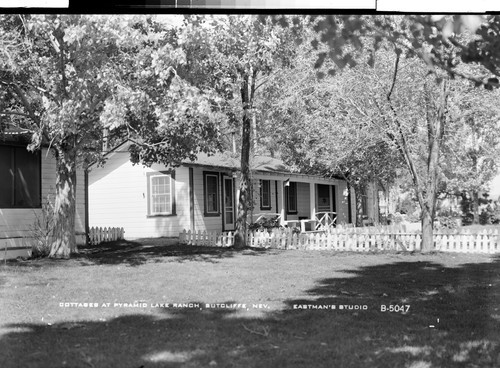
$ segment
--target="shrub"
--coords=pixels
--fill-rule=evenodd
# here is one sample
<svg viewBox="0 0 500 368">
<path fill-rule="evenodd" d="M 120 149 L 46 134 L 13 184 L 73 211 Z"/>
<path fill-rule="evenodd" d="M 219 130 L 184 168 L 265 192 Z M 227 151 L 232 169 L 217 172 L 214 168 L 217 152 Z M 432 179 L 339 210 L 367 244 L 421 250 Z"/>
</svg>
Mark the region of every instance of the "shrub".
<svg viewBox="0 0 500 368">
<path fill-rule="evenodd" d="M 460 226 L 460 222 L 459 224 L 460 219 L 458 219 L 458 221 L 456 216 L 438 216 L 437 219 L 438 220 L 438 224 L 437 228 L 439 229 L 443 229 L 454 230 L 459 228 Z"/>
<path fill-rule="evenodd" d="M 420 222 L 421 220 L 421 211 L 422 210 L 418 209 L 412 213 L 407 215 L 407 221 L 410 222 Z"/>
<path fill-rule="evenodd" d="M 248 229 L 252 231 L 257 230 L 263 231 L 264 230 L 270 231 L 274 228 L 280 228 L 279 216 L 272 216 L 274 217 L 266 218 L 262 218 L 258 221 L 249 225 Z"/>
<path fill-rule="evenodd" d="M 494 224 L 499 224 L 500 222 L 500 205 L 497 201 L 487 205 L 486 208 L 483 208 L 479 216 L 479 220 L 481 225 Z"/>
<path fill-rule="evenodd" d="M 465 225 L 471 225 L 473 224 L 474 216 L 472 213 L 467 213 L 461 216 L 462 220 L 462 224 Z"/>
<path fill-rule="evenodd" d="M 388 219 L 391 225 L 392 224 L 401 224 L 405 219 L 404 215 L 398 212 L 397 212 L 393 214 L 389 214 Z"/>
<path fill-rule="evenodd" d="M 397 203 L 396 209 L 396 213 L 406 214 L 411 214 L 418 210 L 418 203 L 416 202 L 416 198 L 412 198 L 414 197 L 408 195 L 403 198 L 399 203 Z"/>
<path fill-rule="evenodd" d="M 48 195 L 41 207 L 41 214 L 35 213 L 35 221 L 30 228 L 33 240 L 31 248 L 31 258 L 38 258 L 47 257 L 50 252 L 50 247 L 55 223 L 54 214 L 54 205 L 49 196 Z"/>
</svg>

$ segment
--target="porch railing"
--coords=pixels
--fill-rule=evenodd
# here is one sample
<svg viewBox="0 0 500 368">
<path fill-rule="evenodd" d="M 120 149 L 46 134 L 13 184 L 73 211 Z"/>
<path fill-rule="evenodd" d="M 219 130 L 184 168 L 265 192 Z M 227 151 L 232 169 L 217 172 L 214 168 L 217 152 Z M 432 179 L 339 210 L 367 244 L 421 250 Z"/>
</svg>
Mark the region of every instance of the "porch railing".
<svg viewBox="0 0 500 368">
<path fill-rule="evenodd" d="M 252 223 L 257 223 L 262 222 L 268 220 L 272 220 L 274 221 L 281 226 L 288 226 L 292 225 L 297 224 L 301 221 L 297 220 L 284 220 L 284 219 L 281 213 L 256 213 L 258 214 L 253 214 L 252 219 Z"/>
<path fill-rule="evenodd" d="M 252 223 L 257 223 L 260 221 L 265 220 L 269 220 L 271 219 L 276 221 L 281 224 L 282 222 L 282 218 L 281 213 L 260 213 L 256 214 L 253 214 L 252 219 Z M 253 219 L 254 217 L 255 219 L 254 221 Z"/>
<path fill-rule="evenodd" d="M 316 221 L 315 230 L 325 230 L 336 226 L 337 214 L 336 212 L 319 212 L 315 214 Z"/>
<path fill-rule="evenodd" d="M 301 232 L 304 233 L 306 232 L 306 223 L 311 223 L 313 227 L 311 227 L 313 231 L 325 231 L 332 228 L 336 226 L 337 215 L 336 212 L 316 212 L 314 218 L 300 220 L 301 226 Z"/>
<path fill-rule="evenodd" d="M 336 226 L 337 214 L 336 212 L 316 212 L 314 218 L 298 220 L 284 220 L 281 213 L 260 213 L 252 215 L 252 223 L 257 223 L 262 222 L 268 220 L 272 220 L 281 225 L 287 225 L 289 226 L 297 224 L 300 225 L 301 232 L 306 232 L 306 223 L 312 223 L 311 229 L 314 231 L 323 231 L 327 230 Z"/>
</svg>

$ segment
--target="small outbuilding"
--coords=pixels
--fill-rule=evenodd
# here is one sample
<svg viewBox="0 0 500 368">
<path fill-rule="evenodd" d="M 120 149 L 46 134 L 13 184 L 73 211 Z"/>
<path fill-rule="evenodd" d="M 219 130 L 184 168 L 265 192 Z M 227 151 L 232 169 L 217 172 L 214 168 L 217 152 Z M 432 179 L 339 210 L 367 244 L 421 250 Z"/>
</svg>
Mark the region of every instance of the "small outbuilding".
<svg viewBox="0 0 500 368">
<path fill-rule="evenodd" d="M 55 159 L 46 146 L 35 152 L 27 151 L 27 142 L 25 133 L 21 130 L 10 129 L 0 136 L 0 259 L 22 256 L 28 256 L 32 245 L 35 240 L 34 233 L 34 228 L 37 217 L 42 217 L 42 204 L 55 192 L 56 174 L 56 163 Z M 76 210 L 75 228 L 77 244 L 85 244 L 86 236 L 85 191 L 86 186 L 84 171 L 80 170 L 77 177 Z"/>
</svg>

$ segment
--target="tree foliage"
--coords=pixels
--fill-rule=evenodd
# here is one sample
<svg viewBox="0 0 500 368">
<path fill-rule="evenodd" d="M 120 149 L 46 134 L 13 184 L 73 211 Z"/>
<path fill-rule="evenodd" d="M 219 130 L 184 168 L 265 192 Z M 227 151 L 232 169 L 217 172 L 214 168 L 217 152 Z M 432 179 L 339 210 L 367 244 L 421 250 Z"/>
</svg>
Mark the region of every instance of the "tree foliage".
<svg viewBox="0 0 500 368">
<path fill-rule="evenodd" d="M 45 144 L 56 158 L 55 228 L 50 255 L 54 257 L 68 257 L 70 253 L 77 251 L 74 233 L 76 174 L 78 168 L 85 168 L 92 162 L 101 161 L 103 157 L 101 146 L 104 136 L 116 135 L 120 140 L 128 136 L 136 141 L 132 151 L 132 159 L 148 164 L 157 160 L 174 164 L 187 157 L 192 158 L 198 150 L 215 150 L 218 135 L 216 107 L 217 101 L 177 76 L 174 68 L 185 62 L 185 55 L 176 48 L 174 32 L 150 17 L 124 16 L 56 15 L 2 15 L 0 24 L 0 47 L 2 55 L 0 69 L 0 125 L 2 129 L 17 127 L 28 133 L 30 141 L 29 149 L 34 150 Z"/>
<path fill-rule="evenodd" d="M 444 192 L 455 196 L 461 194 L 463 198 L 468 197 L 472 200 L 473 223 L 479 223 L 479 208 L 480 194 L 488 191 L 490 182 L 498 172 L 500 147 L 500 111 L 498 102 L 500 97 L 498 90 L 490 91 L 476 88 L 466 81 L 458 81 L 454 85 L 454 89 L 450 99 L 450 114 L 454 123 L 449 132 L 449 137 L 443 148 L 444 157 L 442 165 L 444 178 L 442 187 Z"/>
<path fill-rule="evenodd" d="M 293 35 L 291 31 L 272 24 L 268 18 L 249 15 L 238 16 L 230 15 L 228 16 L 187 16 L 179 41 L 189 60 L 184 69 L 178 71 L 201 90 L 212 88 L 222 100 L 218 110 L 227 116 L 226 130 L 231 131 L 237 129 L 241 131 L 240 140 L 241 149 L 240 154 L 241 169 L 238 206 L 235 237 L 235 248 L 244 247 L 246 243 L 247 213 L 252 204 L 252 193 L 250 173 L 250 160 L 252 132 L 256 130 L 258 107 L 256 103 L 256 97 L 261 86 L 265 84 L 270 74 L 278 68 L 287 67 L 292 59 L 294 51 Z"/>
<path fill-rule="evenodd" d="M 356 191 L 358 224 L 362 222 L 362 198 L 367 187 L 371 182 L 386 187 L 393 181 L 402 162 L 394 150 L 393 143 L 388 144 L 385 138 L 377 132 L 370 114 L 370 103 L 372 96 L 365 97 L 364 91 L 367 85 L 366 72 L 358 69 L 345 70 L 339 74 L 318 79 L 314 66 L 316 56 L 307 44 L 303 44 L 294 63 L 294 68 L 276 75 L 273 83 L 269 85 L 270 93 L 277 95 L 279 99 L 269 99 L 266 108 L 267 129 L 264 133 L 275 146 L 278 142 L 282 158 L 295 170 L 330 176 L 335 175 L 346 179 Z"/>
<path fill-rule="evenodd" d="M 375 136 L 385 140 L 388 146 L 392 146 L 406 165 L 412 178 L 416 196 L 422 210 L 423 249 L 431 249 L 433 220 L 435 215 L 438 187 L 443 175 L 441 167 L 445 144 L 455 134 L 450 132 L 458 127 L 454 122 L 458 117 L 451 114 L 450 96 L 456 93 L 456 99 L 461 98 L 454 81 L 455 76 L 462 76 L 489 89 L 498 84 L 497 79 L 485 76 L 497 73 L 495 55 L 499 50 L 489 50 L 495 46 L 496 18 L 488 18 L 490 23 L 481 26 L 482 18 L 468 17 L 374 16 L 319 16 L 313 20 L 317 37 L 310 43 L 318 52 L 314 67 L 319 78 L 326 78 L 325 70 L 337 80 L 343 80 L 351 73 L 355 73 L 357 77 L 346 84 L 352 87 L 355 98 L 350 100 L 353 120 L 364 121 L 371 134 L 367 143 Z M 478 31 L 473 36 L 458 32 L 464 25 Z M 464 69 L 461 62 L 479 64 L 474 68 Z M 337 130 L 339 136 L 345 139 L 342 130 Z M 287 19 L 281 18 L 278 22 L 287 23 Z M 479 20 L 475 25 L 470 21 Z M 338 120 L 338 115 L 332 115 Z"/>
</svg>

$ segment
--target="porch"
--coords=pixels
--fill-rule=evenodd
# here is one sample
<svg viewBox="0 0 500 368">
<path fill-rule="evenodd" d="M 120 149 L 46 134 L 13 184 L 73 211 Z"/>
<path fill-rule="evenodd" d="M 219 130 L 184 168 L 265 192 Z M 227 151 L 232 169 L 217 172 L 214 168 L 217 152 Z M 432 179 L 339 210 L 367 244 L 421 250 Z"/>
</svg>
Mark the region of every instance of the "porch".
<svg viewBox="0 0 500 368">
<path fill-rule="evenodd" d="M 335 179 L 299 176 L 288 176 L 288 178 L 280 180 L 267 180 L 263 177 L 254 183 L 254 199 L 255 209 L 249 213 L 249 223 L 264 223 L 268 225 L 299 228 L 302 233 L 307 232 L 320 231 L 336 226 L 338 222 L 347 223 L 351 221 L 349 197 L 345 182 Z"/>
</svg>

